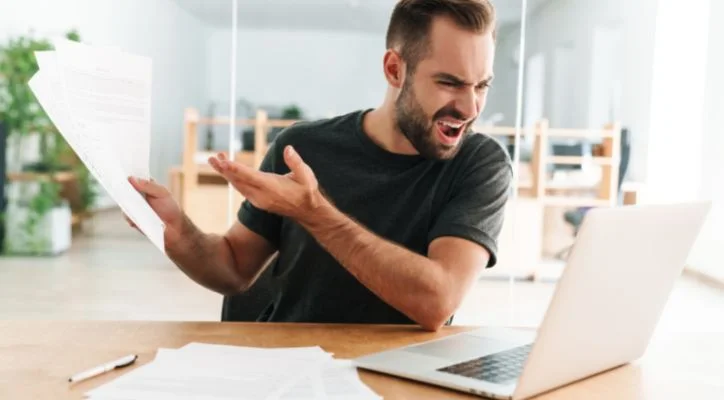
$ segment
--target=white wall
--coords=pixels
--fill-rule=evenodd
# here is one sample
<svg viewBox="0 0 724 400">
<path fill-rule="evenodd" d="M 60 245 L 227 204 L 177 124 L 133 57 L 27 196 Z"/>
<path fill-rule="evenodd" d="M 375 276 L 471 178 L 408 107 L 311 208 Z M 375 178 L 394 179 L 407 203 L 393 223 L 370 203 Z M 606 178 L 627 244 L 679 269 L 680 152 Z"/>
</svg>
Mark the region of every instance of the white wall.
<svg viewBox="0 0 724 400">
<path fill-rule="evenodd" d="M 650 117 L 651 132 L 648 149 L 648 172 L 646 186 L 646 202 L 676 202 L 696 199 L 702 186 L 703 117 L 705 104 L 708 43 L 709 0 L 690 0 L 684 8 L 678 0 L 660 0 L 659 11 L 657 19 Z"/>
<path fill-rule="evenodd" d="M 701 271 L 724 282 L 724 178 L 724 119 L 724 77 L 721 73 L 724 69 L 724 25 L 719 23 L 718 18 L 724 11 L 724 2 L 718 1 L 711 1 L 709 13 L 710 17 L 708 39 L 708 57 L 707 62 L 705 103 L 703 116 L 701 169 L 702 173 L 699 198 L 712 200 L 713 208 L 696 244 L 693 249 L 689 262 L 691 268 Z"/>
<path fill-rule="evenodd" d="M 387 86 L 382 71 L 382 58 L 385 50 L 384 33 L 377 35 L 361 33 L 320 31 L 250 30 L 239 29 L 237 41 L 238 48 L 237 69 L 237 97 L 246 99 L 256 105 L 286 106 L 293 103 L 298 105 L 309 119 L 341 114 L 361 108 L 376 107 L 382 100 Z M 229 115 L 229 72 L 231 40 L 230 29 L 216 28 L 208 37 L 206 52 L 206 97 L 219 104 L 219 113 Z"/>
<path fill-rule="evenodd" d="M 208 30 L 204 25 L 170 0 L 125 0 L 121 1 L 105 0 L 0 0 L 0 41 L 4 43 L 9 37 L 28 34 L 32 30 L 39 36 L 60 35 L 72 28 L 77 28 L 83 41 L 94 44 L 116 46 L 126 51 L 150 57 L 153 62 L 151 169 L 152 176 L 162 182 L 166 182 L 169 166 L 180 163 L 183 138 L 183 109 L 188 106 L 199 106 L 205 103 L 204 81 L 206 64 L 204 52 Z"/>
</svg>

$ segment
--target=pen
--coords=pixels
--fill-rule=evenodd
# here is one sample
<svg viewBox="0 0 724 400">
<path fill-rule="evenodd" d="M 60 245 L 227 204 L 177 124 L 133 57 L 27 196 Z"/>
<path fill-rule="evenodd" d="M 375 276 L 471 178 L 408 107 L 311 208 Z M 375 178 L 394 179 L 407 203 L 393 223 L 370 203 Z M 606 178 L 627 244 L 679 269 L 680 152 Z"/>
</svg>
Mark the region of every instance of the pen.
<svg viewBox="0 0 724 400">
<path fill-rule="evenodd" d="M 77 382 L 94 377 L 103 373 L 111 371 L 115 369 L 122 368 L 130 365 L 134 363 L 138 357 L 137 355 L 129 355 L 113 361 L 98 366 L 76 374 L 69 378 L 69 382 Z"/>
</svg>

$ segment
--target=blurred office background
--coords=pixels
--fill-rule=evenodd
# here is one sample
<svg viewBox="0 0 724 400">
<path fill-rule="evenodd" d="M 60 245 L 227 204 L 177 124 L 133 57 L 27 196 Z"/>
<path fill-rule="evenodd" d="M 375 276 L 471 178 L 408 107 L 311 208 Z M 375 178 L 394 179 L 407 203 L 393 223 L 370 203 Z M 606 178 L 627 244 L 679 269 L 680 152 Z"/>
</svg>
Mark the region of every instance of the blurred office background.
<svg viewBox="0 0 724 400">
<path fill-rule="evenodd" d="M 3 255 L 0 259 L 0 319 L 146 319 L 219 320 L 222 297 L 194 284 L 142 236 L 127 226 L 115 204 L 94 181 L 47 120 L 23 84 L 36 69 L 31 51 L 46 48 L 53 37 L 65 35 L 89 44 L 111 46 L 153 59 L 151 176 L 169 187 L 190 218 L 206 231 L 224 232 L 241 200 L 204 162 L 211 152 L 232 150 L 237 160 L 256 166 L 276 134 L 294 121 L 324 118 L 379 105 L 386 87 L 381 70 L 385 31 L 394 0 L 105 0 L 0 0 L 0 109 Z M 606 1 L 572 0 L 493 0 L 499 17 L 494 83 L 476 130 L 497 137 L 516 160 L 517 179 L 501 237 L 500 265 L 484 273 L 456 316 L 454 324 L 536 325 L 542 317 L 580 223 L 590 207 L 712 199 L 713 208 L 668 306 L 662 324 L 675 329 L 724 329 L 712 314 L 724 306 L 724 141 L 724 79 L 716 72 L 724 70 L 724 33 L 713 17 L 724 12 L 724 2 L 697 0 L 685 4 L 671 0 Z"/>
</svg>

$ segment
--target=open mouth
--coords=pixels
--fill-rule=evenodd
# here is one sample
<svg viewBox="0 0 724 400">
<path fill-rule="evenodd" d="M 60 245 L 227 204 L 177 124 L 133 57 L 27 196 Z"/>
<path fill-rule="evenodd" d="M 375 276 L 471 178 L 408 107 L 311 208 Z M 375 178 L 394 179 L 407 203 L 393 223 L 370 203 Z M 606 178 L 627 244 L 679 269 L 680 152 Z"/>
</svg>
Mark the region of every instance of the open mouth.
<svg viewBox="0 0 724 400">
<path fill-rule="evenodd" d="M 464 126 L 464 122 L 452 121 L 446 121 L 438 120 L 435 124 L 441 141 L 446 144 L 454 144 L 457 142 L 463 131 Z"/>
</svg>

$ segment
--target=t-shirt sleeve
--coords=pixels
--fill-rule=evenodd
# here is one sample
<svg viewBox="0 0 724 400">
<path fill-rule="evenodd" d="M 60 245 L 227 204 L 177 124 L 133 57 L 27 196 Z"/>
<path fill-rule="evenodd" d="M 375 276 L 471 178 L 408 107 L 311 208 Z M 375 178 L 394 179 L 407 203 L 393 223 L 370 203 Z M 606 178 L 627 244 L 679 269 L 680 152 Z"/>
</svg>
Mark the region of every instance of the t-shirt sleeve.
<svg viewBox="0 0 724 400">
<path fill-rule="evenodd" d="M 497 263 L 498 237 L 501 231 L 504 217 L 504 211 L 509 195 L 512 178 L 512 169 L 509 160 L 502 160 L 483 164 L 479 164 L 472 168 L 455 184 L 449 200 L 434 222 L 428 236 L 428 244 L 438 237 L 449 236 L 458 237 L 472 241 L 486 248 L 490 255 L 487 268 L 493 267 Z"/>
<path fill-rule="evenodd" d="M 280 216 L 258 208 L 245 199 L 242 204 L 237 214 L 239 221 L 249 229 L 263 237 L 275 248 L 279 248 L 280 233 L 282 220 Z M 269 148 L 260 166 L 260 170 L 265 172 L 282 173 L 287 173 L 278 171 L 278 153 L 274 142 Z"/>
</svg>

